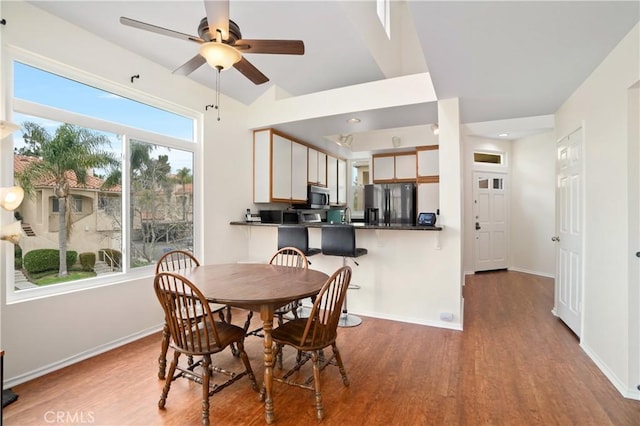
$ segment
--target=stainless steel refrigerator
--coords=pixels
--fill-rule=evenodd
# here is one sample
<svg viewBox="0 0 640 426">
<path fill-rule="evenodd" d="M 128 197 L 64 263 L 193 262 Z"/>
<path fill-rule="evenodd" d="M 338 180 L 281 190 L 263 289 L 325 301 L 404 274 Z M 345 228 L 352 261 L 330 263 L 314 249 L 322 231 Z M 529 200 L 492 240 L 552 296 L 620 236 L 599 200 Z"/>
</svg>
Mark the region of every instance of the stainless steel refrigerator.
<svg viewBox="0 0 640 426">
<path fill-rule="evenodd" d="M 380 225 L 415 225 L 416 221 L 416 185 L 413 183 L 394 183 L 390 184 L 375 184 L 365 185 L 364 192 L 364 199 L 365 215 L 368 209 L 377 209 L 377 220 Z"/>
</svg>

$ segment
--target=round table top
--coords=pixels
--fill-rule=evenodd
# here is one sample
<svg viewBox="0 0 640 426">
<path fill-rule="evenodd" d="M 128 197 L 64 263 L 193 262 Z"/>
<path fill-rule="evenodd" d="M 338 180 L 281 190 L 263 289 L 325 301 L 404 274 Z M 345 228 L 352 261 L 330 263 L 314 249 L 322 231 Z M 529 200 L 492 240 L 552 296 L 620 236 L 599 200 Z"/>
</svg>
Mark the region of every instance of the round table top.
<svg viewBox="0 0 640 426">
<path fill-rule="evenodd" d="M 279 304 L 315 295 L 322 287 L 328 278 L 328 274 L 310 269 L 304 269 L 266 264 L 252 264 L 234 263 L 232 264 L 204 265 L 192 268 L 175 271 L 186 277 L 196 285 L 207 299 L 213 302 L 239 306 L 246 305 L 255 305 L 268 303 Z"/>
</svg>

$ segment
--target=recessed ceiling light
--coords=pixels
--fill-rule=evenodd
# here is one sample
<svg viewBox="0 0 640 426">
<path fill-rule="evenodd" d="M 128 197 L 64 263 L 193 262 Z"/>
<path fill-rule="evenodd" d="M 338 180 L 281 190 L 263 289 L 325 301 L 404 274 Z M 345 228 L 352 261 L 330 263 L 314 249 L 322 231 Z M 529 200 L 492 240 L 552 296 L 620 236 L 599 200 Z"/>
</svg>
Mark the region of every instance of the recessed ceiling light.
<svg viewBox="0 0 640 426">
<path fill-rule="evenodd" d="M 347 121 L 347 123 L 353 124 L 361 122 L 361 120 L 357 118 L 349 118 Z"/>
<path fill-rule="evenodd" d="M 510 134 L 506 133 L 501 133 L 497 136 L 502 137 L 506 137 Z"/>
</svg>

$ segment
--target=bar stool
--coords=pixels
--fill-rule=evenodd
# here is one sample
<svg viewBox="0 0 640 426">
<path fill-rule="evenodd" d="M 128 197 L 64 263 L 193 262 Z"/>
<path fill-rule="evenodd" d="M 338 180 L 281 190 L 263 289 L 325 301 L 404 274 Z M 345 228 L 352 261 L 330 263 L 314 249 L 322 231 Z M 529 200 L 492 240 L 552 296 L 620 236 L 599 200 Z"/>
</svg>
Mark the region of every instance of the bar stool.
<svg viewBox="0 0 640 426">
<path fill-rule="evenodd" d="M 321 253 L 321 249 L 317 248 L 309 248 L 309 241 L 308 228 L 303 225 L 282 224 L 278 226 L 278 250 L 287 247 L 293 247 L 303 252 L 307 258 L 308 265 L 313 264 L 308 257 Z M 301 302 L 297 311 L 298 318 L 307 318 L 311 310 L 302 306 Z M 286 317 L 291 320 L 294 315 L 291 315 Z"/>
<path fill-rule="evenodd" d="M 307 258 L 321 252 L 321 249 L 317 248 L 309 248 L 309 243 L 308 228 L 303 225 L 278 225 L 278 250 L 279 250 L 285 247 L 295 247 L 304 253 Z"/>
<path fill-rule="evenodd" d="M 359 265 L 355 259 L 368 253 L 367 249 L 356 247 L 355 227 L 347 224 L 336 224 L 332 225 L 324 225 L 321 229 L 321 238 L 322 254 L 332 256 L 341 256 L 343 259 L 343 266 L 347 265 L 347 258 L 351 258 L 355 265 Z M 362 320 L 360 317 L 348 313 L 347 304 L 347 298 L 345 294 L 345 299 L 340 320 L 337 326 L 344 327 L 352 327 L 361 324 Z M 360 289 L 359 285 L 350 284 L 348 289 Z"/>
</svg>

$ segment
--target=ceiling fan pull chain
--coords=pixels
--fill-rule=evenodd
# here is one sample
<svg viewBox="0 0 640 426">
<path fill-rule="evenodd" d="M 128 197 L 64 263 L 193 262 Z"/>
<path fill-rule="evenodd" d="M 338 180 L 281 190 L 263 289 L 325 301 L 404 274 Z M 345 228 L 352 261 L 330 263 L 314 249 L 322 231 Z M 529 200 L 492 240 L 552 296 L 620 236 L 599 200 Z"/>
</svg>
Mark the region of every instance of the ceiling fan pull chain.
<svg viewBox="0 0 640 426">
<path fill-rule="evenodd" d="M 215 107 L 217 111 L 217 121 L 220 121 L 220 70 L 221 72 L 220 67 L 216 70 L 218 71 L 216 77 L 216 103 Z"/>
</svg>

